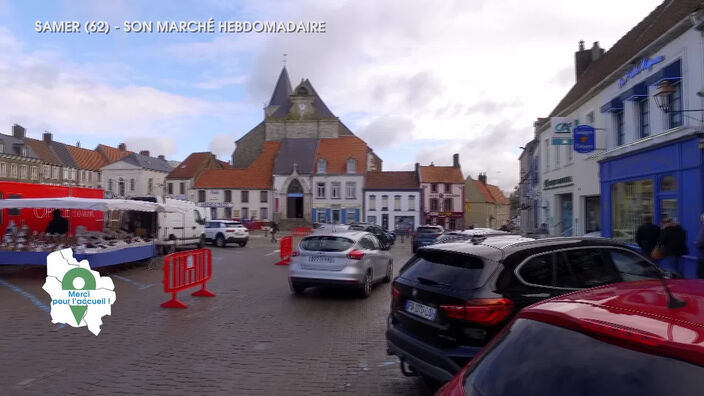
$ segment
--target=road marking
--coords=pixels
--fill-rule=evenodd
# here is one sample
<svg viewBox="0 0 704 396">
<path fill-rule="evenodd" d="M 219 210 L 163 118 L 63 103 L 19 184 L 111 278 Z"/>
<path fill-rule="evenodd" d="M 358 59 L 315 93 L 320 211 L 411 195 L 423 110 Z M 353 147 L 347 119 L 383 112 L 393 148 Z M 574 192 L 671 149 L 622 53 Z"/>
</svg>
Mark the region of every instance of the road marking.
<svg viewBox="0 0 704 396">
<path fill-rule="evenodd" d="M 45 304 L 35 296 L 21 288 L 2 279 L 0 279 L 0 285 L 5 286 L 16 292 L 24 297 L 28 299 L 37 307 L 41 310 L 45 312 L 50 314 L 51 310 L 49 306 Z M 67 326 L 66 324 L 60 324 L 56 326 L 56 330 Z"/>
<path fill-rule="evenodd" d="M 280 249 L 278 249 L 270 253 L 264 255 L 266 256 L 270 256 L 276 254 L 280 252 Z"/>
<path fill-rule="evenodd" d="M 15 385 L 15 388 L 18 388 L 25 387 L 30 384 L 36 381 L 42 380 L 59 373 L 64 371 L 66 369 L 62 368 L 55 368 L 50 370 L 45 373 L 40 375 L 35 378 L 33 377 L 27 378 L 21 381 Z"/>
<path fill-rule="evenodd" d="M 141 290 L 146 289 L 153 286 L 155 284 L 144 284 L 130 279 L 123 276 L 113 274 L 109 276 L 111 276 L 120 279 L 136 286 Z"/>
</svg>

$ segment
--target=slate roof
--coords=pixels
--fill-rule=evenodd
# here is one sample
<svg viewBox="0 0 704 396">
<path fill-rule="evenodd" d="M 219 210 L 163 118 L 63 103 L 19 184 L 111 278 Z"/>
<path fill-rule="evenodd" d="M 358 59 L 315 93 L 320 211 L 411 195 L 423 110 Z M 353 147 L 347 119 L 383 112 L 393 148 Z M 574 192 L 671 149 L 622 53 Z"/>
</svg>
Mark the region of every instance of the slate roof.
<svg viewBox="0 0 704 396">
<path fill-rule="evenodd" d="M 65 164 L 55 155 L 51 148 L 45 141 L 26 137 L 25 136 L 24 140 L 27 144 L 37 155 L 40 160 L 47 163 L 60 166 Z"/>
<path fill-rule="evenodd" d="M 166 160 L 158 158 L 143 155 L 135 153 L 130 153 L 122 159 L 126 162 L 133 164 L 145 169 L 169 173 L 173 170 Z"/>
<path fill-rule="evenodd" d="M 101 144 L 97 146 L 96 150 L 100 152 L 104 155 L 108 162 L 108 163 L 112 163 L 118 161 L 123 158 L 132 153 L 132 152 L 127 150 L 123 151 L 113 147 Z"/>
<path fill-rule="evenodd" d="M 292 88 L 288 74 L 287 70 L 284 65 L 278 79 L 270 100 L 269 106 L 276 105 L 282 106 L 287 104 L 290 106 L 289 96 L 292 92 Z"/>
<path fill-rule="evenodd" d="M 318 139 L 310 138 L 303 138 L 301 139 L 283 139 L 274 165 L 273 174 L 282 175 L 288 175 L 292 173 L 293 169 L 293 163 L 297 164 L 299 174 L 312 174 L 318 146 Z"/>
<path fill-rule="evenodd" d="M 78 164 L 65 144 L 60 142 L 52 141 L 49 145 L 51 149 L 60 161 L 65 165 L 72 168 L 80 168 L 79 164 Z"/>
<path fill-rule="evenodd" d="M 274 105 L 280 106 L 269 116 L 272 118 L 286 118 L 289 114 L 292 103 L 289 96 L 297 91 L 300 87 L 304 87 L 308 92 L 308 94 L 315 97 L 313 101 L 313 106 L 316 110 L 317 116 L 322 119 L 327 118 L 337 118 L 330 110 L 320 97 L 308 79 L 303 79 L 296 88 L 291 91 L 290 84 L 288 77 L 288 73 L 284 67 L 278 80 L 271 98 L 269 106 Z"/>
<path fill-rule="evenodd" d="M 32 158 L 39 159 L 39 156 L 32 149 L 32 147 L 25 143 L 22 139 L 18 139 L 11 135 L 7 135 L 0 133 L 0 140 L 4 145 L 4 152 L 0 150 L 0 153 L 8 154 L 13 155 L 22 156 L 22 151 L 16 153 L 14 150 L 15 147 L 27 146 L 27 153 L 26 158 Z"/>
<path fill-rule="evenodd" d="M 556 116 L 579 99 L 608 76 L 622 67 L 646 47 L 691 13 L 704 7 L 704 0 L 666 0 L 619 40 L 594 63 L 589 66 L 579 78 L 575 84 L 549 115 Z"/>
<path fill-rule="evenodd" d="M 261 155 L 253 162 L 251 166 L 245 169 L 225 169 L 205 170 L 197 179 L 193 188 L 244 189 L 269 189 L 273 188 L 273 175 L 274 163 L 278 153 L 283 144 L 277 141 L 269 141 L 264 143 L 264 149 Z"/>
<path fill-rule="evenodd" d="M 65 145 L 77 163 L 79 168 L 93 171 L 97 171 L 108 163 L 105 157 L 100 153 L 98 151 L 69 145 Z"/>
<path fill-rule="evenodd" d="M 299 85 L 296 89 L 299 87 L 305 87 L 309 93 L 315 96 L 315 98 L 312 105 L 316 108 L 319 118 L 335 118 L 335 115 L 331 112 L 327 106 L 322 100 L 308 79 L 304 79 Z"/>
<path fill-rule="evenodd" d="M 336 138 L 324 138 L 319 140 L 315 161 L 315 171 L 317 174 L 317 164 L 318 158 L 324 158 L 327 162 L 326 174 L 343 174 L 347 173 L 347 159 L 352 158 L 357 160 L 357 173 L 366 173 L 366 162 L 367 146 L 365 142 L 356 136 L 343 136 Z"/>
<path fill-rule="evenodd" d="M 421 179 L 423 183 L 449 183 L 464 184 L 464 179 L 460 168 L 449 166 L 437 166 L 432 165 L 428 166 L 420 166 Z"/>
<path fill-rule="evenodd" d="M 365 188 L 367 189 L 384 190 L 407 189 L 421 189 L 416 171 L 389 171 L 385 172 L 367 172 Z"/>
</svg>

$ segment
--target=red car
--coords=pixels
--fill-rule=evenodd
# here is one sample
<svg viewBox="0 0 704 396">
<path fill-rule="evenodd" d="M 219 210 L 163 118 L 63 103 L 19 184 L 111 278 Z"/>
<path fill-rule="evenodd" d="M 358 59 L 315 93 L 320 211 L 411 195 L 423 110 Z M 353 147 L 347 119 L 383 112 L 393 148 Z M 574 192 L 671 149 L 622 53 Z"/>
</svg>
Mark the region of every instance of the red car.
<svg viewBox="0 0 704 396">
<path fill-rule="evenodd" d="M 611 284 L 569 294 L 544 301 L 526 308 L 500 333 L 455 377 L 437 392 L 440 396 L 565 395 L 704 395 L 704 280 L 668 280 L 667 285 L 675 299 L 670 299 L 662 281 L 654 280 Z"/>
</svg>

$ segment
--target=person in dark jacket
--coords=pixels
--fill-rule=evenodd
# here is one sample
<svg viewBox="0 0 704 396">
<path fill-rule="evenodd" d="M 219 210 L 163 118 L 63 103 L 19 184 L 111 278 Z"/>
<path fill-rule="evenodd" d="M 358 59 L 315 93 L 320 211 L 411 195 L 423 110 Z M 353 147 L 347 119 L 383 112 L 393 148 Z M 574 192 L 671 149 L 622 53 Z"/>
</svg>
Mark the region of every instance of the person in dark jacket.
<svg viewBox="0 0 704 396">
<path fill-rule="evenodd" d="M 704 213 L 700 217 L 700 221 L 701 223 L 698 234 L 695 244 L 696 247 L 699 251 L 698 261 L 697 278 L 704 279 Z"/>
<path fill-rule="evenodd" d="M 643 254 L 649 257 L 657 243 L 660 236 L 661 228 L 652 223 L 652 216 L 645 216 L 643 223 L 638 228 L 636 232 L 636 242 L 641 249 Z"/>
<path fill-rule="evenodd" d="M 663 219 L 662 229 L 658 245 L 663 251 L 664 257 L 673 257 L 676 270 L 683 276 L 683 268 L 680 267 L 681 263 L 681 256 L 688 254 L 688 249 L 686 243 L 686 232 L 681 225 L 670 218 Z"/>
<path fill-rule="evenodd" d="M 46 230 L 46 233 L 51 234 L 64 234 L 68 233 L 69 227 L 69 223 L 67 219 L 62 217 L 60 209 L 55 209 L 52 213 L 54 218 L 50 221 Z"/>
<path fill-rule="evenodd" d="M 271 242 L 274 243 L 277 241 L 275 236 L 279 229 L 277 222 L 271 221 L 270 226 Z"/>
</svg>

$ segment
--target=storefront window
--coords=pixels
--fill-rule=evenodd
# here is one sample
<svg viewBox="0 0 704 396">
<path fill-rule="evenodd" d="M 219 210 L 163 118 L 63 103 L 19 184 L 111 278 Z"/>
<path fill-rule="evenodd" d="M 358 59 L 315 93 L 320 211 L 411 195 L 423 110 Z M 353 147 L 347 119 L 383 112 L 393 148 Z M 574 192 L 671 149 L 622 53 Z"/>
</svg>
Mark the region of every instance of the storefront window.
<svg viewBox="0 0 704 396">
<path fill-rule="evenodd" d="M 634 242 L 635 231 L 642 222 L 644 217 L 654 215 L 653 182 L 651 179 L 641 180 L 612 184 L 612 214 L 613 224 L 612 233 L 613 239 L 625 242 Z"/>
<path fill-rule="evenodd" d="M 660 190 L 664 192 L 667 191 L 676 191 L 677 189 L 677 183 L 676 179 L 672 176 L 666 176 L 662 178 L 661 182 L 661 186 Z"/>
<path fill-rule="evenodd" d="M 660 219 L 661 221 L 667 218 L 671 218 L 675 221 L 678 221 L 678 207 L 677 199 L 671 198 L 673 199 L 661 199 L 661 208 L 660 213 L 661 211 Z"/>
</svg>

